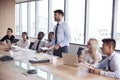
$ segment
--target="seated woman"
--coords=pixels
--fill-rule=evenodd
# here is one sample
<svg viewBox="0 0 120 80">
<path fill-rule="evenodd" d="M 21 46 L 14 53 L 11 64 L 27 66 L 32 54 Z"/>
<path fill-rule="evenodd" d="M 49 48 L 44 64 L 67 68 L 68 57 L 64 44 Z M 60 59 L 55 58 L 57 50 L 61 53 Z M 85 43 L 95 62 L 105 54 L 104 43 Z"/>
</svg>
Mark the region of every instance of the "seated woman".
<svg viewBox="0 0 120 80">
<path fill-rule="evenodd" d="M 1 44 L 5 45 L 3 43 L 5 40 L 8 44 L 7 40 L 10 40 L 11 43 L 14 43 L 14 39 L 15 39 L 14 35 L 12 35 L 13 31 L 11 28 L 8 28 L 7 31 L 7 35 L 6 35 L 0 40 L 0 44 Z"/>
<path fill-rule="evenodd" d="M 99 49 L 98 46 L 98 41 L 96 39 L 92 38 L 90 38 L 87 44 L 87 48 L 89 48 L 87 50 L 83 50 L 79 58 L 79 61 L 86 63 L 93 64 L 97 63 L 102 60 L 102 57 L 98 50 Z"/>
<path fill-rule="evenodd" d="M 34 43 L 31 49 L 35 50 L 39 52 L 43 51 L 41 49 L 41 47 L 45 47 L 46 43 L 43 39 L 44 35 L 44 33 L 43 32 L 39 32 L 38 34 L 38 38 L 37 39 Z"/>
<path fill-rule="evenodd" d="M 17 42 L 16 45 L 23 48 L 28 48 L 29 50 L 30 43 L 30 39 L 29 41 L 27 32 L 22 32 L 22 39 Z"/>
<path fill-rule="evenodd" d="M 49 32 L 48 37 L 47 44 L 46 42 L 46 47 L 48 47 L 48 48 L 52 47 L 52 41 L 54 37 L 54 32 Z M 48 50 L 50 51 L 47 51 L 48 54 L 53 54 L 53 50 Z"/>
</svg>

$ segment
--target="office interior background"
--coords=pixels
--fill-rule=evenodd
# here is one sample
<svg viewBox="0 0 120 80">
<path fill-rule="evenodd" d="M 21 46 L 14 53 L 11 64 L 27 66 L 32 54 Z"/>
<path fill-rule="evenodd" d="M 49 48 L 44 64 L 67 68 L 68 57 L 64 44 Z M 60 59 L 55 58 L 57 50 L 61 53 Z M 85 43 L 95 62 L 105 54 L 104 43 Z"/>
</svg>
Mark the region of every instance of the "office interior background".
<svg viewBox="0 0 120 80">
<path fill-rule="evenodd" d="M 74 49 L 75 51 L 76 46 L 82 45 L 86 45 L 87 42 L 89 38 L 94 38 L 98 39 L 100 45 L 99 45 L 101 48 L 102 44 L 101 40 L 104 38 L 113 38 L 117 41 L 116 50 L 120 50 L 120 0 L 16 0 L 15 3 L 15 14 L 11 14 L 14 15 L 15 15 L 15 32 L 14 34 L 18 36 L 24 31 L 28 33 L 29 37 L 34 38 L 36 38 L 39 31 L 43 31 L 45 33 L 45 37 L 43 38 L 47 38 L 47 36 L 48 32 L 53 31 L 53 28 L 56 23 L 54 21 L 53 15 L 54 15 L 53 11 L 57 9 L 61 9 L 65 12 L 64 21 L 68 22 L 70 28 L 72 40 L 71 41 L 71 45 L 72 50 Z M 13 0 L 5 0 L 6 1 L 15 1 Z M 1 1 L 5 1 L 3 0 L 1 0 Z"/>
</svg>

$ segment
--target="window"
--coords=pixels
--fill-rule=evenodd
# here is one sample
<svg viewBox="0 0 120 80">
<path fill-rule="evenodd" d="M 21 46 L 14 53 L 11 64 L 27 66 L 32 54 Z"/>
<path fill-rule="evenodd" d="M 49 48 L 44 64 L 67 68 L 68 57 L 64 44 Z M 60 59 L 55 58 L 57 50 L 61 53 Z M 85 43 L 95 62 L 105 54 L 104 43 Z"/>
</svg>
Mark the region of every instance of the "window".
<svg viewBox="0 0 120 80">
<path fill-rule="evenodd" d="M 118 4 L 117 9 L 118 7 L 117 11 L 118 9 L 117 14 L 117 25 L 115 37 L 117 45 L 116 44 L 116 49 L 120 49 L 120 0 L 118 0 Z"/>
<path fill-rule="evenodd" d="M 39 31 L 41 31 L 45 33 L 46 34 L 44 38 L 47 38 L 48 30 L 48 0 L 41 0 L 43 1 L 38 1 L 38 7 L 37 5 L 38 11 L 38 17 L 36 17 L 37 19 L 35 20 L 39 20 L 38 21 L 37 25 L 39 26 L 36 26 L 36 33 L 37 35 Z"/>
<path fill-rule="evenodd" d="M 59 9 L 63 10 L 64 12 L 64 0 L 51 0 L 52 2 L 52 22 L 54 26 L 56 24 L 54 20 L 54 16 L 53 18 L 54 14 L 54 10 Z"/>
<path fill-rule="evenodd" d="M 30 25 L 28 27 L 28 33 L 30 37 L 35 37 L 35 2 L 33 1 L 34 2 L 29 2 L 29 7 L 27 8 L 31 10 L 30 11 L 28 14 L 29 15 L 28 18 L 29 21 L 30 20 L 30 24 L 28 21 L 28 24 L 26 25 Z M 28 11 L 29 11 L 30 10 L 28 10 Z M 30 18 L 30 19 L 29 19 L 29 18 Z"/>
<path fill-rule="evenodd" d="M 22 30 L 20 31 L 25 32 L 27 32 L 27 3 L 23 3 L 21 4 L 22 6 L 22 12 L 21 10 L 22 14 L 22 27 L 21 25 Z M 21 34 L 20 33 L 20 35 L 21 35 Z"/>
<path fill-rule="evenodd" d="M 16 4 L 15 12 L 16 24 L 16 34 L 19 35 L 24 31 L 28 32 L 28 35 L 31 37 L 37 37 L 38 32 L 42 31 L 45 33 L 45 37 L 43 38 L 47 38 L 48 34 L 48 31 L 53 31 L 54 26 L 56 23 L 54 20 L 54 10 L 59 9 L 60 9 L 67 13 L 64 14 L 66 14 L 63 19 L 63 20 L 67 21 L 69 26 L 70 26 L 71 37 L 72 37 L 71 43 L 79 44 L 83 44 L 87 42 L 89 38 L 96 38 L 100 43 L 100 47 L 102 43 L 101 39 L 102 40 L 104 38 L 111 38 L 111 35 L 115 33 L 113 36 L 117 42 L 116 49 L 119 49 L 120 45 L 120 37 L 119 39 L 120 33 L 120 22 L 119 24 L 120 18 L 120 1 L 118 0 L 39 0 L 37 1 L 33 1 L 29 2 L 21 3 Z M 112 25 L 112 17 L 114 17 L 113 13 L 112 15 L 113 5 L 113 1 L 117 1 L 118 5 L 114 7 L 117 13 L 117 15 L 115 14 L 115 19 L 116 17 L 118 18 L 113 21 L 116 23 L 114 27 L 115 30 L 112 30 L 116 32 L 111 33 Z M 67 11 L 64 11 L 65 9 Z M 86 32 L 86 33 L 84 32 L 85 30 Z M 49 5 L 48 3 L 49 1 Z M 117 6 L 117 10 L 116 8 Z M 117 20 L 117 23 L 116 21 Z"/>
<path fill-rule="evenodd" d="M 88 31 L 89 29 L 88 35 L 88 39 L 90 38 L 94 38 L 98 39 L 98 40 L 100 43 L 101 45 L 101 40 L 104 38 L 110 38 L 111 36 L 111 28 L 112 14 L 112 0 L 90 0 L 89 3 L 90 1 L 89 6 L 90 4 L 89 9 L 89 27 Z"/>
<path fill-rule="evenodd" d="M 16 26 L 16 35 L 19 35 L 20 30 L 19 27 L 20 27 L 19 24 L 19 4 L 16 4 L 15 7 L 15 14 Z"/>
<path fill-rule="evenodd" d="M 77 1 L 73 0 L 69 0 L 68 5 L 68 23 L 70 26 L 70 28 L 71 32 L 70 30 L 72 39 L 71 43 L 83 44 L 84 42 L 84 16 L 85 12 L 84 14 L 85 10 L 85 0 L 75 0 Z"/>
</svg>

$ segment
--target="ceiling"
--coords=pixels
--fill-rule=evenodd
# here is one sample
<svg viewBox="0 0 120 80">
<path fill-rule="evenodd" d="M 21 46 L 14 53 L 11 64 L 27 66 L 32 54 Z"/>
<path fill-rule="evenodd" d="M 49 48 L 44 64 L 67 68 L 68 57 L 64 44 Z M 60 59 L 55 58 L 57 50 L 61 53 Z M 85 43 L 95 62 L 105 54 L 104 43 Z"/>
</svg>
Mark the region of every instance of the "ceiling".
<svg viewBox="0 0 120 80">
<path fill-rule="evenodd" d="M 38 0 L 15 0 L 16 3 L 20 3 L 32 1 L 40 1 Z"/>
</svg>

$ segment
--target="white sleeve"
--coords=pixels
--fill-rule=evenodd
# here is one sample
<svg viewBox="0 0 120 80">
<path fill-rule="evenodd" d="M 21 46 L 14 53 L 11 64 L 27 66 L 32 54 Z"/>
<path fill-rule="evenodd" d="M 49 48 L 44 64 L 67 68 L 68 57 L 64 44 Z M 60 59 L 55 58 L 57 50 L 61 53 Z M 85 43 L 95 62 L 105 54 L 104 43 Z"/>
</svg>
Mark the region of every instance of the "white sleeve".
<svg viewBox="0 0 120 80">
<path fill-rule="evenodd" d="M 120 64 L 119 60 L 120 60 L 119 56 L 116 56 L 115 58 L 111 60 L 111 62 L 110 66 L 112 71 L 111 72 L 109 71 L 110 72 L 105 71 L 101 71 L 100 74 L 101 75 L 102 75 L 114 78 L 120 78 Z"/>
</svg>

